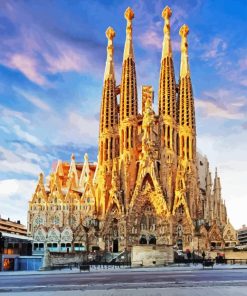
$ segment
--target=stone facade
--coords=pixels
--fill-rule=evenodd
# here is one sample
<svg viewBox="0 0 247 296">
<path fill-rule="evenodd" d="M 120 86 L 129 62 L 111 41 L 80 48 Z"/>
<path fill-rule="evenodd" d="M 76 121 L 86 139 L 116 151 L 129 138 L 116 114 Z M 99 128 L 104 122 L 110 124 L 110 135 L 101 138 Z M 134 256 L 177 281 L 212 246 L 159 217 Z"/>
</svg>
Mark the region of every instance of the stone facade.
<svg viewBox="0 0 247 296">
<path fill-rule="evenodd" d="M 142 86 L 142 113 L 138 113 L 137 82 L 132 33 L 133 11 L 129 8 L 125 11 L 126 25 L 126 38 L 123 57 L 121 84 L 116 84 L 114 65 L 114 49 L 113 40 L 116 32 L 110 27 L 106 30 L 106 36 L 108 40 L 100 116 L 98 163 L 89 163 L 87 154 L 83 163 L 76 163 L 73 154 L 70 163 L 59 161 L 45 183 L 41 174 L 34 194 L 29 204 L 28 220 L 29 224 L 28 231 L 35 241 L 43 243 L 52 250 L 69 250 L 102 249 L 117 252 L 139 244 L 169 245 L 181 249 L 208 249 L 236 243 L 236 235 L 227 218 L 226 208 L 221 196 L 220 178 L 216 172 L 213 184 L 207 159 L 196 153 L 196 128 L 194 102 L 188 56 L 188 26 L 183 25 L 179 32 L 181 39 L 181 65 L 178 85 L 176 85 L 170 36 L 170 25 L 171 9 L 167 7 L 163 10 L 164 26 L 164 36 L 161 60 L 158 99 L 158 115 L 153 110 L 154 93 L 152 86 Z"/>
</svg>

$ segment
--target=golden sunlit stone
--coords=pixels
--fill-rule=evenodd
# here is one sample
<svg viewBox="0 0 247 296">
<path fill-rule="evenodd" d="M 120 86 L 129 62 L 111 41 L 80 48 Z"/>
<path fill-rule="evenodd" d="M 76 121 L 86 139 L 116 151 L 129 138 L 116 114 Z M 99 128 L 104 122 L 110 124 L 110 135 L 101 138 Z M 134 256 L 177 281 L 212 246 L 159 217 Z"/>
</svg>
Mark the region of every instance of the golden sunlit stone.
<svg viewBox="0 0 247 296">
<path fill-rule="evenodd" d="M 196 127 L 194 101 L 189 67 L 187 35 L 190 29 L 184 24 L 179 31 L 181 38 L 181 63 L 178 86 L 176 85 L 170 37 L 170 18 L 173 12 L 167 6 L 162 13 L 164 20 L 164 36 L 161 59 L 158 101 L 158 115 L 153 108 L 154 91 L 151 85 L 142 87 L 142 114 L 138 113 L 137 81 L 132 36 L 132 21 L 134 14 L 130 7 L 125 11 L 126 25 L 126 37 L 123 57 L 121 83 L 116 85 L 113 57 L 114 53 L 113 40 L 116 32 L 110 27 L 105 31 L 108 41 L 100 116 L 98 163 L 90 163 L 86 153 L 83 162 L 77 162 L 72 154 L 70 163 L 59 161 L 53 166 L 52 172 L 45 182 L 42 173 L 33 196 L 29 203 L 28 220 L 28 231 L 34 240 L 34 244 L 45 243 L 45 248 L 56 243 L 56 251 L 76 251 L 97 249 L 118 252 L 139 244 L 156 244 L 174 246 L 180 249 L 199 250 L 208 250 L 213 247 L 222 247 L 236 244 L 236 234 L 227 217 L 226 207 L 221 196 L 221 188 L 220 179 L 216 172 L 213 184 L 208 160 L 196 153 Z M 121 94 L 118 104 L 117 95 Z"/>
</svg>

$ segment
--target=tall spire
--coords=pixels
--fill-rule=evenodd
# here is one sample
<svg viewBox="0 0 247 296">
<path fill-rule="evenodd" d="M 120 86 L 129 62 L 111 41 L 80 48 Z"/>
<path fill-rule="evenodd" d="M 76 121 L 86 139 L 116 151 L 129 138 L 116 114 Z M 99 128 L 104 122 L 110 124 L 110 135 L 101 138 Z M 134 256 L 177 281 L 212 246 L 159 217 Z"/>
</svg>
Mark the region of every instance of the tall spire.
<svg viewBox="0 0 247 296">
<path fill-rule="evenodd" d="M 162 16 L 165 22 L 164 25 L 164 30 L 163 28 L 164 34 L 163 44 L 162 53 L 162 60 L 166 57 L 172 57 L 172 51 L 170 37 L 170 18 L 172 15 L 172 10 L 170 9 L 171 8 L 167 6 L 163 9 L 162 14 Z"/>
<path fill-rule="evenodd" d="M 106 36 L 108 40 L 107 51 L 107 56 L 104 77 L 104 82 L 102 94 L 101 110 L 100 117 L 100 126 L 99 149 L 99 161 L 101 165 L 105 161 L 110 160 L 116 156 L 117 152 L 117 130 L 118 120 L 117 103 L 116 86 L 114 66 L 113 57 L 114 50 L 113 43 L 113 39 L 115 36 L 115 31 L 110 26 L 106 31 Z"/>
<path fill-rule="evenodd" d="M 135 59 L 134 58 L 133 46 L 132 41 L 132 20 L 134 17 L 134 13 L 130 7 L 128 7 L 125 12 L 125 19 L 127 20 L 126 33 L 126 38 L 124 50 L 124 60 L 125 60 L 129 58 Z"/>
<path fill-rule="evenodd" d="M 162 16 L 165 22 L 164 25 L 164 34 L 162 54 L 160 71 L 159 94 L 159 116 L 165 116 L 172 117 L 175 121 L 176 117 L 176 95 L 175 80 L 174 67 L 172 57 L 172 51 L 170 39 L 170 18 L 172 14 L 172 11 L 167 5 L 162 12 Z"/>
<path fill-rule="evenodd" d="M 192 86 L 191 81 L 189 65 L 188 58 L 188 47 L 187 36 L 189 32 L 189 29 L 187 25 L 183 25 L 180 29 L 179 33 L 181 37 L 181 63 L 180 70 L 179 93 L 179 97 L 178 106 L 179 116 L 178 120 L 180 126 L 186 126 L 190 128 L 195 131 L 195 116 L 194 103 Z"/>
<path fill-rule="evenodd" d="M 181 56 L 180 73 L 180 78 L 182 78 L 190 74 L 188 58 L 188 47 L 187 36 L 189 32 L 189 28 L 188 26 L 184 24 L 180 29 L 179 33 L 181 37 Z"/>
<path fill-rule="evenodd" d="M 115 80 L 114 62 L 113 59 L 114 48 L 113 45 L 113 39 L 115 36 L 115 32 L 112 27 L 108 27 L 108 28 L 106 31 L 106 36 L 108 40 L 107 53 L 106 65 L 105 68 L 104 81 L 109 78 Z"/>
<path fill-rule="evenodd" d="M 122 70 L 121 86 L 120 105 L 120 119 L 121 121 L 132 116 L 136 116 L 138 111 L 137 106 L 137 93 L 136 72 L 134 59 L 134 55 L 132 39 L 132 20 L 134 17 L 134 13 L 130 7 L 128 7 L 125 12 L 125 17 L 127 21 L 126 30 L 126 38 L 124 50 Z"/>
<path fill-rule="evenodd" d="M 107 56 L 104 77 L 104 83 L 102 97 L 101 111 L 100 126 L 100 132 L 102 132 L 109 128 L 114 127 L 117 123 L 117 101 L 115 89 L 116 89 L 115 75 L 113 57 L 114 50 L 113 43 L 113 39 L 115 36 L 115 31 L 110 26 L 106 31 L 106 36 L 108 40 L 107 52 Z"/>
</svg>

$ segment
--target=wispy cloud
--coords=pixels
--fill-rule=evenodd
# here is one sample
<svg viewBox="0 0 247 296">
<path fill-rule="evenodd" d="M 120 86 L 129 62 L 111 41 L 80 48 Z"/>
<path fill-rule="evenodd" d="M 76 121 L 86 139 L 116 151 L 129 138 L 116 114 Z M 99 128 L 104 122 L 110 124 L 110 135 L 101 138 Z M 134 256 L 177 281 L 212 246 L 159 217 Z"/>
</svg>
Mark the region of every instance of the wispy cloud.
<svg viewBox="0 0 247 296">
<path fill-rule="evenodd" d="M 12 123 L 13 121 L 13 119 L 17 119 L 21 121 L 26 124 L 29 124 L 30 122 L 30 121 L 22 112 L 16 111 L 7 107 L 0 105 L 0 112 L 1 118 L 7 122 Z"/>
<path fill-rule="evenodd" d="M 37 182 L 35 179 L 31 180 L 9 179 L 0 180 L 0 194 L 1 212 L 1 216 L 5 218 L 9 217 L 13 220 L 20 220 L 22 224 L 26 224 L 27 218 L 27 211 L 28 203 L 34 191 Z"/>
<path fill-rule="evenodd" d="M 209 117 L 221 118 L 228 119 L 242 119 L 244 118 L 244 114 L 240 112 L 235 112 L 228 107 L 218 106 L 217 103 L 210 101 L 196 99 L 196 108 L 200 109 L 203 111 L 203 115 Z"/>
<path fill-rule="evenodd" d="M 206 45 L 203 53 L 201 57 L 205 60 L 207 61 L 211 59 L 215 59 L 221 57 L 225 55 L 225 52 L 227 48 L 227 43 L 223 39 L 218 37 L 214 37 L 209 44 Z"/>
<path fill-rule="evenodd" d="M 40 109 L 41 109 L 45 111 L 51 111 L 51 107 L 43 100 L 35 95 L 32 94 L 18 88 L 14 88 L 14 90 L 28 101 L 32 104 Z"/>
<path fill-rule="evenodd" d="M 44 21 L 41 20 L 41 16 L 29 14 L 29 6 L 24 2 L 14 2 L 10 1 L 2 6 L 2 11 L 8 24 L 1 29 L 6 31 L 5 37 L 2 41 L 0 47 L 0 63 L 5 66 L 19 71 L 31 81 L 41 86 L 51 86 L 52 84 L 48 76 L 54 74 L 74 71 L 75 72 L 97 73 L 96 69 L 98 65 L 98 55 L 92 55 L 92 48 L 95 44 L 90 45 L 90 41 L 81 39 L 80 42 L 69 37 L 69 31 L 66 38 L 65 34 L 61 34 L 55 29 L 51 23 L 49 25 Z M 99 44 L 93 50 L 101 53 L 102 46 Z M 8 29 L 11 25 L 14 33 L 9 34 Z M 36 24 L 31 27 L 30 24 Z M 39 18 L 36 21 L 35 17 Z"/>
<path fill-rule="evenodd" d="M 225 119 L 234 120 L 243 120 L 246 116 L 245 108 L 247 105 L 247 101 L 245 96 L 235 94 L 231 91 L 223 89 L 219 89 L 216 91 L 208 91 L 203 93 L 204 99 L 195 99 L 195 105 L 198 111 L 201 111 L 202 115 L 209 117 L 221 118 Z M 234 100 L 231 99 L 234 98 Z"/>
<path fill-rule="evenodd" d="M 34 145 L 40 146 L 41 144 L 42 146 L 42 142 L 35 136 L 26 131 L 25 131 L 18 125 L 14 125 L 13 127 L 13 131 L 14 131 L 17 137 L 30 143 Z"/>
<path fill-rule="evenodd" d="M 25 155 L 21 156 L 14 152 L 1 146 L 0 147 L 0 172 L 7 174 L 7 173 L 24 174 L 33 176 L 37 176 L 42 170 L 40 166 L 37 164 L 33 163 L 30 159 L 30 157 L 26 158 L 25 159 Z"/>
</svg>

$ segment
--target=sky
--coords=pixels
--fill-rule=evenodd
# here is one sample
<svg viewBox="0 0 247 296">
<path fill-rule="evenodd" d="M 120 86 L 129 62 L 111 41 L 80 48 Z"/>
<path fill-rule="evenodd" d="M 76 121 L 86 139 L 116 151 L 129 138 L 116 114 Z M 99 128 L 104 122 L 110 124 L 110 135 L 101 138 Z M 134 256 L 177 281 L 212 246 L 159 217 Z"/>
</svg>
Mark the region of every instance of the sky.
<svg viewBox="0 0 247 296">
<path fill-rule="evenodd" d="M 133 31 L 134 46 L 140 107 L 141 85 L 153 85 L 155 92 L 155 110 L 157 110 L 157 94 L 163 32 L 163 21 L 161 14 L 164 7 L 169 4 L 173 12 L 171 20 L 171 36 L 176 77 L 178 81 L 180 58 L 179 29 L 185 22 L 189 27 L 189 56 L 196 110 L 197 136 L 197 145 L 200 152 L 208 157 L 213 175 L 216 167 L 221 178 L 222 196 L 226 203 L 230 220 L 234 227 L 238 228 L 247 223 L 246 213 L 247 203 L 247 111 L 247 3 L 243 0 L 175 0 L 171 1 L 151 0 L 119 1 L 73 0 L 6 0 L 0 2 L 0 213 L 2 218 L 8 218 L 26 223 L 28 203 L 36 186 L 39 172 L 49 174 L 53 162 L 58 159 L 69 161 L 73 152 L 77 161 L 83 161 L 84 152 L 88 152 L 90 161 L 97 161 L 98 124 L 107 44 L 105 33 L 108 26 L 112 26 L 117 33 L 114 41 L 117 84 L 120 83 L 121 68 L 125 36 L 125 26 L 124 11 L 129 5 L 134 10 Z"/>
</svg>

